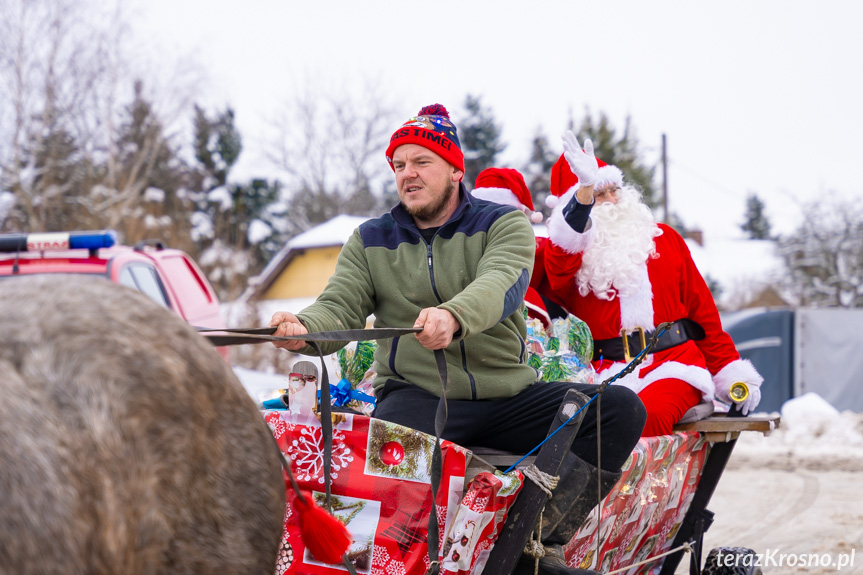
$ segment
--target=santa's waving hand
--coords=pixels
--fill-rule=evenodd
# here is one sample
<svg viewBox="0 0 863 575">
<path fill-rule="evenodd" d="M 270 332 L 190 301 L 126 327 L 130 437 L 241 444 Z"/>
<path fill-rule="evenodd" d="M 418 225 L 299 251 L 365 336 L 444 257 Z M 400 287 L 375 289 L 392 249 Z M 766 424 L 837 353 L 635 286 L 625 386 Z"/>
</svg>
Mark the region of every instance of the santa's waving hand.
<svg viewBox="0 0 863 575">
<path fill-rule="evenodd" d="M 572 171 L 576 176 L 582 187 L 586 187 L 593 186 L 596 181 L 597 173 L 599 169 L 597 160 L 594 153 L 594 147 L 591 139 L 587 138 L 584 143 L 584 149 L 581 148 L 576 137 L 572 131 L 568 130 L 563 137 L 564 156 Z"/>
</svg>

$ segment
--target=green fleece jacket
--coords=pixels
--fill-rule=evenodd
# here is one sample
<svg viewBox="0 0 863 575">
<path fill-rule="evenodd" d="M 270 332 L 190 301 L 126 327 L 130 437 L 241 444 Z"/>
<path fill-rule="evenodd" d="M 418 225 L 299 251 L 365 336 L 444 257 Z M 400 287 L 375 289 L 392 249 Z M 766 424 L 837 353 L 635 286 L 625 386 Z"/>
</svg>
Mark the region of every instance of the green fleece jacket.
<svg viewBox="0 0 863 575">
<path fill-rule="evenodd" d="M 436 233 L 429 244 L 424 240 L 410 215 L 399 204 L 391 212 L 361 225 L 344 245 L 329 283 L 313 305 L 296 314 L 311 332 L 364 328 L 368 316 L 374 314 L 374 327 L 412 327 L 422 308 L 436 307 L 450 311 L 462 327 L 445 351 L 449 379 L 446 396 L 451 399 L 481 400 L 513 396 L 536 382 L 536 371 L 528 366 L 525 343 L 526 329 L 523 313 L 523 303 L 533 265 L 535 238 L 526 215 L 514 208 L 472 198 L 460 185 L 460 204 L 451 218 Z M 409 383 L 440 396 L 440 382 L 433 352 L 421 346 L 414 334 L 380 341 L 375 355 L 376 391 L 389 379 Z M 336 352 L 345 343 L 321 343 L 325 354 Z M 300 352 L 314 354 L 310 346 Z"/>
</svg>

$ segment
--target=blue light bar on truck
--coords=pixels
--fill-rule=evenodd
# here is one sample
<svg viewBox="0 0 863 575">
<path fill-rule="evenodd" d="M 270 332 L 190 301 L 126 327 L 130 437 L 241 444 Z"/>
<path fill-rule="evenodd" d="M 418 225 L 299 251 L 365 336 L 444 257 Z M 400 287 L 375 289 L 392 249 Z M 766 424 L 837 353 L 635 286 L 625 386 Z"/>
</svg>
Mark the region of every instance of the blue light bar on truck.
<svg viewBox="0 0 863 575">
<path fill-rule="evenodd" d="M 111 247 L 116 244 L 116 232 L 112 230 L 102 230 L 104 231 L 83 232 L 79 231 L 71 232 L 38 233 L 30 234 L 0 234 L 0 253 L 9 253 L 29 251 L 48 251 L 81 249 L 94 250 Z"/>
</svg>

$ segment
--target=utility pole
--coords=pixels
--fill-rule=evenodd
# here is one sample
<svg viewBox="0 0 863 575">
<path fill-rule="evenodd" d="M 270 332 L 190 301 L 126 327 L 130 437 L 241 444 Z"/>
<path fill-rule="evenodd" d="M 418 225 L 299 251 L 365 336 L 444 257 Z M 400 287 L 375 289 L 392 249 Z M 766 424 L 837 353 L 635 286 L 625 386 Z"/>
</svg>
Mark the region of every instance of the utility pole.
<svg viewBox="0 0 863 575">
<path fill-rule="evenodd" d="M 666 134 L 662 133 L 662 176 L 663 208 L 663 223 L 667 224 L 669 223 L 668 200 L 668 186 L 667 163 L 666 140 Z"/>
</svg>

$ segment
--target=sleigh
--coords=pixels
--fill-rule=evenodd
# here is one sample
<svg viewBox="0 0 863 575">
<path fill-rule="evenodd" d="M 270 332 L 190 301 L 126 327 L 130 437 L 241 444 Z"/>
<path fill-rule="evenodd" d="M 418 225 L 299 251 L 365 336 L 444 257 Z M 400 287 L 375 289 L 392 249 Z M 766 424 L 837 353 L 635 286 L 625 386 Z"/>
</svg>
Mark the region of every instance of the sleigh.
<svg viewBox="0 0 863 575">
<path fill-rule="evenodd" d="M 690 574 L 701 573 L 703 537 L 714 517 L 707 507 L 741 431 L 770 432 L 780 423 L 776 417 L 731 417 L 716 415 L 677 426 L 673 434 L 641 439 L 623 468 L 623 476 L 564 549 L 569 565 L 609 573 L 669 575 L 674 573 L 685 554 L 689 552 Z M 333 413 L 332 488 L 332 512 L 345 523 L 355 539 L 347 555 L 357 573 L 422 575 L 430 565 L 427 542 L 431 499 L 431 458 L 435 437 L 411 429 L 358 414 Z M 546 495 L 518 470 L 505 474 L 500 473 L 520 459 L 519 455 L 442 442 L 443 461 L 440 488 L 435 501 L 442 574 L 510 574 L 528 541 Z M 281 449 L 291 461 L 299 482 L 324 503 L 323 438 L 317 415 L 292 413 L 289 409 L 263 411 Z M 347 571 L 343 566 L 319 563 L 304 549 L 293 509 L 288 503 L 278 573 L 327 574 Z M 576 427 L 554 435 L 536 454 L 520 462 L 521 469 L 531 464 L 554 475 L 576 432 Z M 704 563 L 715 573 L 737 573 L 726 555 L 751 553 L 738 549 L 711 551 Z M 569 417 L 565 398 L 557 424 Z"/>
<path fill-rule="evenodd" d="M 533 477 L 528 481 L 523 472 L 533 469 L 554 477 L 577 432 L 582 404 L 573 390 L 565 395 L 547 438 L 534 453 L 523 455 L 440 442 L 440 470 L 431 466 L 437 438 L 425 433 L 356 413 L 330 413 L 330 386 L 324 369 L 319 404 L 313 386 L 305 386 L 306 400 L 282 396 L 280 409 L 262 411 L 280 448 L 294 469 L 297 481 L 346 525 L 354 540 L 344 559 L 353 572 L 373 575 L 472 574 L 506 575 L 512 573 L 531 536 L 548 495 Z M 706 572 L 723 575 L 761 573 L 752 560 L 755 551 L 743 548 L 717 548 L 702 558 L 703 537 L 714 517 L 707 507 L 741 432 L 752 431 L 768 434 L 779 425 L 779 417 L 744 417 L 712 414 L 712 403 L 707 411 L 694 407 L 670 435 L 641 439 L 624 465 L 621 478 L 563 549 L 568 565 L 608 573 L 672 575 L 688 552 L 690 575 Z M 347 567 L 322 563 L 309 553 L 299 535 L 298 517 L 289 494 L 277 574 L 324 575 L 347 571 Z M 331 448 L 326 450 L 325 424 L 332 420 Z M 214 344 L 230 344 L 229 337 L 210 337 Z M 359 334 L 339 332 L 345 340 Z M 326 473 L 325 457 L 330 457 L 330 474 Z"/>
</svg>

